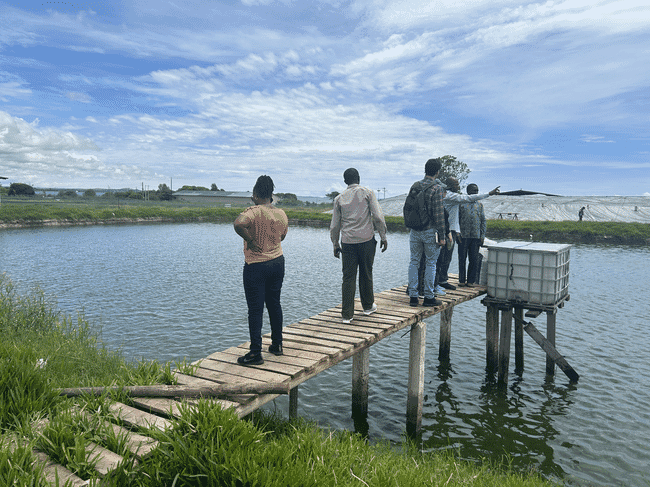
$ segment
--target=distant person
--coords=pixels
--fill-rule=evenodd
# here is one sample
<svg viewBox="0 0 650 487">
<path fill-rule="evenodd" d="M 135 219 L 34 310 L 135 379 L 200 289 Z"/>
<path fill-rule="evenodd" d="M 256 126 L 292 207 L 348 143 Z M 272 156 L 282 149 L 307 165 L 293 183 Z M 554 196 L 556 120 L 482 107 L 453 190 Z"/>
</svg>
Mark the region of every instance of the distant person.
<svg viewBox="0 0 650 487">
<path fill-rule="evenodd" d="M 443 200 L 444 188 L 436 179 L 442 166 L 442 159 L 428 159 L 425 165 L 425 177 L 411 186 L 403 209 L 405 224 L 410 230 L 410 258 L 408 270 L 408 292 L 410 299 L 410 305 L 415 307 L 419 306 L 418 291 L 420 278 L 418 270 L 423 252 L 425 256 L 424 287 L 423 292 L 424 297 L 423 306 L 429 307 L 438 306 L 443 303 L 436 299 L 434 293 L 434 279 L 436 272 L 436 262 L 440 252 L 440 247 L 445 245 L 445 226 Z"/>
<path fill-rule="evenodd" d="M 462 234 L 459 221 L 459 208 L 462 203 L 477 201 L 499 193 L 499 187 L 495 188 L 488 193 L 484 194 L 460 194 L 460 184 L 457 178 L 453 177 L 448 177 L 444 182 L 446 189 L 443 199 L 443 205 L 445 210 L 446 230 L 446 245 L 441 247 L 440 254 L 437 261 L 435 283 L 435 295 L 445 295 L 444 289 L 453 290 L 457 288 L 448 281 L 448 271 L 453 255 L 454 246 L 455 242 L 461 242 L 462 238 Z"/>
<path fill-rule="evenodd" d="M 461 237 L 458 249 L 459 273 L 459 286 L 467 286 L 472 287 L 479 284 L 479 249 L 483 244 L 485 239 L 487 227 L 483 204 L 479 201 L 476 201 L 462 204 L 459 209 L 459 218 Z M 477 195 L 479 190 L 477 185 L 472 183 L 467 186 L 467 193 L 470 195 Z M 498 191 L 497 187 L 488 194 Z M 467 259 L 470 262 L 466 270 Z"/>
<path fill-rule="evenodd" d="M 234 230 L 244 239 L 244 253 L 245 261 L 243 273 L 243 283 L 248 309 L 248 319 L 250 339 L 250 351 L 237 360 L 239 364 L 247 366 L 263 364 L 262 352 L 262 330 L 264 305 L 267 309 L 271 328 L 271 344 L 268 350 L 275 355 L 283 355 L 282 338 L 283 315 L 280 298 L 285 271 L 285 262 L 281 244 L 288 231 L 288 220 L 284 211 L 275 207 L 272 203 L 273 181 L 269 176 L 263 175 L 258 178 L 253 190 L 252 200 L 254 204 L 241 213 L 234 222 Z"/>
<path fill-rule="evenodd" d="M 364 314 L 369 315 L 378 310 L 374 300 L 373 275 L 373 266 L 377 243 L 374 232 L 376 228 L 380 237 L 380 247 L 382 252 L 386 251 L 388 245 L 386 236 L 387 230 L 383 213 L 373 190 L 359 185 L 360 177 L 356 168 L 349 168 L 343 173 L 344 181 L 349 187 L 334 198 L 330 234 L 334 248 L 334 256 L 339 259 L 342 253 L 342 318 L 344 323 L 350 323 L 354 315 L 354 304 L 357 270 L 359 274 L 359 293 Z"/>
<path fill-rule="evenodd" d="M 579 221 L 583 221 L 584 211 L 585 213 L 585 207 L 583 206 L 579 211 Z"/>
</svg>

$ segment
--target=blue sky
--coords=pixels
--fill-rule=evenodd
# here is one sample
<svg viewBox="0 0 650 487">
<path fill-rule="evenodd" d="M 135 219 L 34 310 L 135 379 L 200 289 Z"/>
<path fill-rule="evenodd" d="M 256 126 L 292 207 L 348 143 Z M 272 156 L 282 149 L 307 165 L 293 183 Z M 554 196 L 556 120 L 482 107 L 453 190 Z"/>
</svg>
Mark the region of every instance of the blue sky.
<svg viewBox="0 0 650 487">
<path fill-rule="evenodd" d="M 347 167 L 359 168 L 362 183 L 388 197 L 406 193 L 411 183 L 422 177 L 425 160 L 450 153 L 471 167 L 469 180 L 486 190 L 500 184 L 502 190 L 526 189 L 565 195 L 650 195 L 650 4 L 646 1 L 557 0 L 525 3 L 505 0 L 441 1 L 403 0 L 296 0 L 71 2 L 0 0 L 0 176 L 39 187 L 157 188 L 158 184 L 216 186 L 228 190 L 250 190 L 260 173 L 273 177 L 277 191 L 316 196 L 344 188 L 342 173 Z"/>
</svg>

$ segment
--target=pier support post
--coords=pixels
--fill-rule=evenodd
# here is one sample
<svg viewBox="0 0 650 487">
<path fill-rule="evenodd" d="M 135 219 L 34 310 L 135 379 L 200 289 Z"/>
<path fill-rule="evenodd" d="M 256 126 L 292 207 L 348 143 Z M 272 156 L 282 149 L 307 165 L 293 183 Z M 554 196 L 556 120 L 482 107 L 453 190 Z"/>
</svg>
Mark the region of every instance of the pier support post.
<svg viewBox="0 0 650 487">
<path fill-rule="evenodd" d="M 369 347 L 353 355 L 352 378 L 352 417 L 358 419 L 367 417 L 368 411 L 369 360 Z"/>
<path fill-rule="evenodd" d="M 556 315 L 557 309 L 555 308 L 551 311 L 547 311 L 547 339 L 554 348 L 555 346 L 556 336 Z M 547 354 L 546 359 L 546 374 L 553 376 L 555 372 L 555 363 L 553 359 Z"/>
<path fill-rule="evenodd" d="M 442 362 L 449 362 L 450 358 L 451 327 L 451 324 L 453 312 L 453 305 L 440 313 L 440 332 L 439 355 L 439 360 Z"/>
<path fill-rule="evenodd" d="M 487 305 L 486 318 L 486 367 L 488 374 L 492 374 L 497 370 L 498 364 L 498 350 L 499 328 L 499 310 L 497 306 L 493 304 Z"/>
<path fill-rule="evenodd" d="M 421 430 L 424 389 L 424 375 L 426 340 L 426 323 L 419 322 L 411 326 L 409 356 L 409 369 L 408 390 L 406 420 L 406 430 L 408 435 L 414 438 L 419 437 Z"/>
<path fill-rule="evenodd" d="M 298 417 L 298 398 L 299 386 L 295 386 L 294 388 L 290 389 L 289 394 L 289 419 L 293 419 Z"/>
<path fill-rule="evenodd" d="M 519 375 L 523 374 L 524 366 L 524 332 L 523 328 L 524 308 L 518 307 L 514 309 L 515 327 L 515 373 Z"/>
<path fill-rule="evenodd" d="M 513 311 L 511 307 L 502 311 L 500 336 L 498 368 L 498 382 L 503 383 L 507 383 L 508 378 L 508 374 L 510 351 L 512 322 Z"/>
</svg>

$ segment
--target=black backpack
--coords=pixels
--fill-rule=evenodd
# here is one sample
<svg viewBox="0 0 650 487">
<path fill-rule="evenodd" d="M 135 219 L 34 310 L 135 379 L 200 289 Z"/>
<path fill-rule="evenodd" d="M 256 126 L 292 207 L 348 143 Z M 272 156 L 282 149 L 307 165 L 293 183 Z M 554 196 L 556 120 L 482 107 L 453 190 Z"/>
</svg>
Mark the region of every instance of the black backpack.
<svg viewBox="0 0 650 487">
<path fill-rule="evenodd" d="M 431 184 L 421 184 L 421 182 L 416 182 L 411 188 L 406 198 L 403 209 L 403 214 L 405 226 L 410 229 L 417 230 L 423 230 L 429 225 L 430 221 L 429 214 L 427 210 L 425 195 L 425 191 L 433 185 L 433 181 Z"/>
</svg>

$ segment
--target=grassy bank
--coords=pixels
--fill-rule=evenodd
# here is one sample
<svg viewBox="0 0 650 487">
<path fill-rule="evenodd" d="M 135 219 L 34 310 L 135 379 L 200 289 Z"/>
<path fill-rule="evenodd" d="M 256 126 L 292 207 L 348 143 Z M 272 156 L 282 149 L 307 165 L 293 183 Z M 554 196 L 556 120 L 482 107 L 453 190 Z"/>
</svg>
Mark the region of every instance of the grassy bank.
<svg viewBox="0 0 650 487">
<path fill-rule="evenodd" d="M 256 415 L 245 422 L 207 401 L 199 402 L 197 407 L 182 407 L 182 418 L 173 421 L 175 427 L 163 433 L 154 429 L 146 433 L 159 441 L 159 445 L 149 457 L 137 462 L 126 446 L 124 439 L 95 419 L 107 413 L 108 397 L 71 399 L 57 396 L 53 388 L 62 387 L 172 383 L 171 365 L 152 362 L 126 362 L 119 353 L 102 347 L 92 326 L 81 316 L 74 318 L 63 316 L 38 289 L 26 296 L 17 295 L 10 280 L 0 274 L 0 384 L 0 485 L 42 486 L 41 468 L 34 465 L 33 447 L 37 448 L 84 479 L 98 478 L 92 460 L 85 452 L 91 440 L 124 456 L 123 462 L 106 484 L 117 486 L 335 486 L 420 486 L 424 485 L 519 486 L 550 485 L 534 474 L 509 472 L 506 461 L 503 466 L 471 463 L 457 459 L 452 453 L 422 454 L 409 444 L 399 451 L 385 444 L 371 445 L 355 434 L 321 430 L 303 420 L 290 422 L 269 415 Z M 40 435 L 36 426 L 48 421 Z M 96 412 L 91 420 L 83 411 Z M 184 369 L 186 364 L 174 364 Z M 19 438 L 28 441 L 21 445 Z"/>
<path fill-rule="evenodd" d="M 0 228 L 24 227 L 48 225 L 82 225 L 171 222 L 233 222 L 243 208 L 204 207 L 200 206 L 188 207 L 173 203 L 163 205 L 159 203 L 155 205 L 113 206 L 95 206 L 88 204 L 61 204 L 40 205 L 28 204 L 0 206 Z M 564 243 L 603 243 L 629 245 L 650 245 L 650 224 L 609 222 L 576 222 L 489 220 L 488 225 L 488 237 L 497 240 L 509 239 Z M 285 209 L 291 225 L 307 225 L 327 228 L 332 217 L 322 209 L 298 209 L 290 207 Z M 406 232 L 402 217 L 385 217 L 389 232 Z"/>
</svg>

